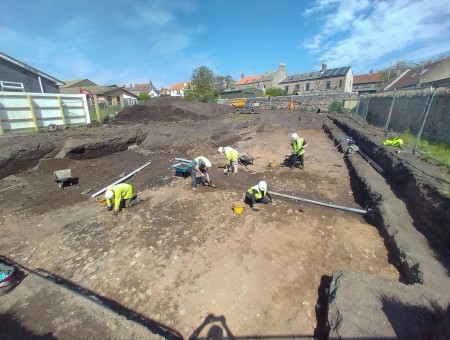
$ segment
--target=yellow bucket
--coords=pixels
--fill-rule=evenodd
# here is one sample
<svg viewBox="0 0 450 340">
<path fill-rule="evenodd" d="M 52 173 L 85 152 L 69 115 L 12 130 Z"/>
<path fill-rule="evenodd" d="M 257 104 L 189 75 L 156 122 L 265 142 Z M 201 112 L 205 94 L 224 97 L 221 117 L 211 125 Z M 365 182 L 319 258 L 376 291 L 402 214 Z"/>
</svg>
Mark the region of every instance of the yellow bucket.
<svg viewBox="0 0 450 340">
<path fill-rule="evenodd" d="M 233 211 L 237 214 L 241 214 L 243 213 L 245 208 L 245 204 L 241 202 L 234 202 L 233 205 Z"/>
<path fill-rule="evenodd" d="M 107 204 L 106 199 L 103 195 L 101 196 L 97 196 L 96 199 L 97 203 L 101 206 L 106 206 Z"/>
<path fill-rule="evenodd" d="M 269 161 L 268 164 L 269 167 L 275 167 L 276 166 L 276 162 L 273 160 L 274 161 Z"/>
</svg>

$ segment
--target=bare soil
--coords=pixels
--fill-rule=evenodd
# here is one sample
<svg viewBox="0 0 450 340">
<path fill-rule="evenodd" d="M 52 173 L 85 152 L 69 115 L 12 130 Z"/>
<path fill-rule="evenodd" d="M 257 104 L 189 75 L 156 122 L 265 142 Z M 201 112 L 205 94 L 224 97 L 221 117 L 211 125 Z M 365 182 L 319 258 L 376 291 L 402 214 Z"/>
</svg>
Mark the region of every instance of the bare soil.
<svg viewBox="0 0 450 340">
<path fill-rule="evenodd" d="M 125 110 L 109 123 L 34 134 L 0 136 L 0 161 L 4 168 L 0 182 L 0 254 L 28 272 L 37 272 L 60 278 L 71 286 L 107 300 L 188 338 L 209 314 L 222 315 L 234 336 L 303 336 L 312 338 L 318 322 L 316 313 L 319 287 L 324 278 L 339 269 L 361 273 L 399 282 L 400 273 L 388 260 L 388 252 L 379 231 L 361 214 L 275 197 L 274 201 L 255 212 L 247 207 L 241 216 L 232 212 L 233 202 L 243 200 L 246 189 L 266 179 L 270 191 L 361 209 L 366 208 L 357 197 L 343 154 L 336 149 L 334 143 L 322 129 L 326 115 L 291 111 L 264 111 L 258 115 L 233 115 L 231 107 L 213 104 L 189 103 L 179 99 L 161 98 Z M 81 193 L 88 189 L 93 193 L 107 185 L 98 185 L 139 167 L 149 161 L 153 163 L 128 180 L 141 199 L 140 203 L 114 217 L 89 196 Z M 211 178 L 218 188 L 200 187 L 194 193 L 190 188 L 190 178 L 176 176 L 171 166 L 177 157 L 192 159 L 202 154 L 212 160 Z M 243 155 L 257 157 L 252 165 L 240 168 L 236 175 L 223 175 L 224 157 L 217 152 L 217 147 L 232 145 Z M 290 136 L 295 131 L 308 142 L 304 171 L 281 166 L 285 156 L 290 154 Z M 71 168 L 75 183 L 61 189 L 53 179 L 53 171 Z M 45 331 L 59 334 L 60 338 L 71 338 L 63 323 Z M 34 315 L 36 331 L 53 314 Z M 276 161 L 277 167 L 268 167 L 268 161 Z M 199 335 L 206 336 L 207 327 Z"/>
</svg>

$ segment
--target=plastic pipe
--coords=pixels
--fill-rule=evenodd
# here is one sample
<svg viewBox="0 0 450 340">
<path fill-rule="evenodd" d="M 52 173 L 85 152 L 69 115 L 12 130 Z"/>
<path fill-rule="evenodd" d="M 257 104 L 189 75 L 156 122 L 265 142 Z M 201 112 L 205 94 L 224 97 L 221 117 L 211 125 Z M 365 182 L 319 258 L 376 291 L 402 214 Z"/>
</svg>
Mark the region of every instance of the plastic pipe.
<svg viewBox="0 0 450 340">
<path fill-rule="evenodd" d="M 278 196 L 286 198 L 291 199 L 302 201 L 318 205 L 334 208 L 347 211 L 354 212 L 361 214 L 367 214 L 368 211 L 366 210 L 352 208 L 340 206 L 338 205 L 330 204 L 322 202 L 294 196 L 290 195 L 283 194 L 270 191 L 269 193 L 272 195 Z"/>
<path fill-rule="evenodd" d="M 153 162 L 149 162 L 135 170 L 129 174 L 110 184 L 108 186 L 93 194 L 91 197 L 95 197 L 106 191 L 107 188 L 113 185 L 120 183 L 129 178 L 138 172 L 152 163 Z"/>
<path fill-rule="evenodd" d="M 175 160 L 181 161 L 185 162 L 192 163 L 192 160 L 189 160 L 181 158 L 175 158 Z"/>
</svg>

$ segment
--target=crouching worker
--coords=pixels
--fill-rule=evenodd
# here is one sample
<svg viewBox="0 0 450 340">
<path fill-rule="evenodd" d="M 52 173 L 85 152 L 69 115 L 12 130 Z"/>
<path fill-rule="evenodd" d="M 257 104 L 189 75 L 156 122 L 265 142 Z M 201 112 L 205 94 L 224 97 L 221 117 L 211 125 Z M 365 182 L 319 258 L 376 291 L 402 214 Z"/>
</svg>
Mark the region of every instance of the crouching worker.
<svg viewBox="0 0 450 340">
<path fill-rule="evenodd" d="M 191 164 L 192 168 L 191 173 L 191 184 L 192 190 L 196 191 L 197 182 L 199 182 L 203 185 L 207 185 L 215 187 L 211 182 L 208 172 L 208 170 L 212 165 L 210 161 L 206 157 L 202 156 L 198 156 L 193 160 Z"/>
<path fill-rule="evenodd" d="M 272 196 L 268 193 L 267 188 L 267 183 L 264 181 L 260 181 L 257 185 L 253 186 L 247 190 L 245 199 L 245 203 L 250 205 L 251 208 L 255 211 L 259 210 L 258 209 L 255 205 L 257 203 L 262 203 L 267 204 L 272 201 Z"/>
<path fill-rule="evenodd" d="M 238 169 L 238 158 L 239 154 L 238 151 L 228 146 L 226 147 L 219 147 L 218 150 L 222 155 L 225 154 L 226 158 L 226 166 L 224 170 L 225 175 L 226 174 L 230 171 L 236 173 L 237 173 Z"/>
<path fill-rule="evenodd" d="M 137 195 L 133 195 L 133 190 L 131 184 L 121 183 L 108 187 L 105 193 L 105 196 L 107 204 L 107 210 L 110 211 L 114 209 L 113 215 L 116 216 L 120 212 L 123 207 L 128 208 L 138 203 L 139 201 Z"/>
</svg>

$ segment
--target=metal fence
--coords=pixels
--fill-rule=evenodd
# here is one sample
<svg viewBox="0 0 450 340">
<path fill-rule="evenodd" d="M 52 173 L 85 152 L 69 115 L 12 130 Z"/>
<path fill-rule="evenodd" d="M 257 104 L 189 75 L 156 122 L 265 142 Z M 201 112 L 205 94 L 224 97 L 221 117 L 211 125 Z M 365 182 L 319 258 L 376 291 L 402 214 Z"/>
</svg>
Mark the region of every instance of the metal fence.
<svg viewBox="0 0 450 340">
<path fill-rule="evenodd" d="M 357 107 L 358 118 L 375 127 L 387 137 L 393 134 L 398 134 L 407 132 L 415 135 L 415 140 L 413 146 L 406 146 L 414 154 L 418 153 L 442 163 L 448 165 L 448 161 L 444 159 L 437 159 L 429 154 L 422 152 L 419 147 L 420 141 L 424 138 L 450 145 L 450 93 L 448 89 L 442 88 L 427 88 L 427 89 L 403 91 L 394 91 L 383 93 L 360 96 Z"/>
</svg>

